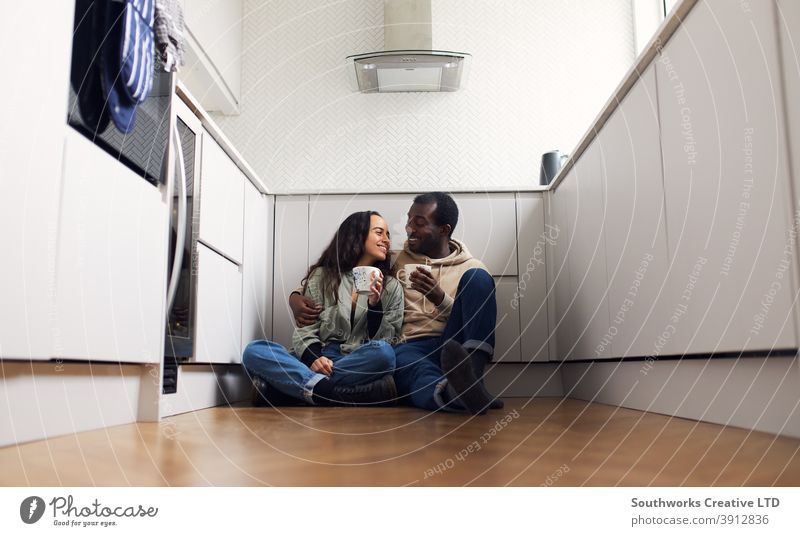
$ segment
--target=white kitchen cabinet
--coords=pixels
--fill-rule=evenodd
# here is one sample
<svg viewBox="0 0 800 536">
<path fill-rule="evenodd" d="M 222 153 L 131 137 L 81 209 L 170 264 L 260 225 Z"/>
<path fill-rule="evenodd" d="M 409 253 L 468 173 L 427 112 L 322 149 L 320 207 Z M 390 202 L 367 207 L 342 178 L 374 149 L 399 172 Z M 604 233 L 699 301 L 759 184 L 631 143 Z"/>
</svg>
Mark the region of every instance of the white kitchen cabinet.
<svg viewBox="0 0 800 536">
<path fill-rule="evenodd" d="M 609 281 L 609 305 L 610 323 L 608 336 L 599 344 L 610 345 L 614 357 L 658 355 L 657 342 L 669 323 L 672 310 L 672 294 L 666 283 L 666 275 L 669 264 L 666 235 L 664 197 L 655 76 L 652 66 L 646 71 L 604 126 L 594 143 L 598 144 L 604 158 L 607 194 L 605 233 L 606 258 Z"/>
<path fill-rule="evenodd" d="M 516 207 L 514 194 L 488 193 L 484 194 L 454 194 L 453 197 L 459 207 L 459 220 L 453 233 L 453 238 L 463 241 L 472 255 L 482 261 L 493 276 L 517 275 L 516 228 Z M 388 225 L 392 236 L 392 250 L 401 250 L 406 239 L 405 226 L 408 211 L 416 194 L 389 194 L 384 195 L 326 195 L 311 198 L 309 210 L 309 256 L 312 261 L 317 259 L 332 237 L 339 224 L 351 213 L 366 210 L 375 210 L 382 214 Z"/>
<path fill-rule="evenodd" d="M 290 344 L 293 327 L 286 302 L 289 292 L 298 285 L 308 266 L 299 263 L 304 229 L 308 234 L 308 263 L 315 262 L 342 221 L 355 211 L 377 210 L 387 221 L 392 237 L 392 250 L 401 250 L 406 239 L 405 226 L 408 211 L 416 194 L 392 194 L 386 195 L 328 195 L 312 197 L 308 202 L 306 214 L 302 206 L 304 198 L 278 197 L 276 203 L 276 227 L 274 327 L 275 340 L 285 345 Z M 521 359 L 519 340 L 520 332 L 519 300 L 517 284 L 516 224 L 516 200 L 513 194 L 455 194 L 454 198 L 461 209 L 454 236 L 464 241 L 472 254 L 484 262 L 497 283 L 498 324 L 496 334 L 496 359 L 518 363 Z M 546 340 L 546 312 L 536 319 L 533 331 L 542 341 Z M 541 274 L 542 280 L 535 292 L 544 296 L 544 270 Z M 540 207 L 538 215 L 538 228 L 544 228 Z M 494 223 L 486 226 L 487 217 Z"/>
<path fill-rule="evenodd" d="M 786 265 L 788 194 L 789 177 L 786 150 L 781 138 L 784 110 L 779 94 L 779 73 L 773 2 L 761 1 L 735 7 L 725 0 L 699 1 L 666 45 L 656 64 L 663 157 L 668 247 L 672 261 L 669 273 L 671 308 L 680 313 L 673 321 L 662 354 L 702 353 L 790 348 L 797 346 L 792 307 L 793 287 Z"/>
<path fill-rule="evenodd" d="M 453 233 L 453 238 L 463 241 L 472 255 L 483 262 L 492 276 L 517 275 L 516 212 L 516 203 L 514 194 L 500 193 L 462 194 L 452 195 L 459 208 L 459 221 Z"/>
<path fill-rule="evenodd" d="M 776 7 L 778 14 L 777 20 L 782 62 L 784 98 L 787 126 L 787 132 L 785 133 L 786 145 L 790 159 L 790 172 L 793 182 L 794 197 L 791 209 L 787 212 L 789 216 L 789 227 L 796 226 L 798 219 L 797 215 L 800 208 L 800 2 L 792 0 L 778 0 Z M 795 240 L 794 272 L 798 273 L 797 263 L 799 252 L 797 248 L 798 241 Z M 800 325 L 800 320 L 795 312 L 796 330 Z M 800 338 L 800 331 L 796 334 Z"/>
<path fill-rule="evenodd" d="M 567 210 L 567 219 L 571 237 L 566 252 L 567 264 L 570 274 L 570 293 L 572 300 L 566 309 L 565 320 L 571 344 L 565 358 L 570 359 L 598 359 L 612 356 L 610 345 L 601 347 L 601 342 L 608 332 L 609 320 L 607 292 L 608 282 L 606 264 L 604 235 L 607 216 L 605 198 L 605 164 L 599 144 L 595 142 L 583 153 L 573 169 L 574 174 L 568 185 Z"/>
<path fill-rule="evenodd" d="M 520 319 L 519 310 L 516 305 L 516 296 L 518 289 L 516 277 L 495 277 L 497 312 L 494 355 L 492 360 L 496 362 L 521 362 L 520 343 Z"/>
<path fill-rule="evenodd" d="M 53 357 L 102 361 L 141 362 L 161 362 L 164 341 L 168 204 L 164 193 L 72 129 L 67 129 L 64 159 L 64 178 L 59 222 L 58 255 L 56 270 L 56 324 L 53 334 Z"/>
<path fill-rule="evenodd" d="M 241 363 L 242 309 L 242 274 L 239 266 L 201 244 L 198 244 L 197 307 L 196 343 L 194 362 L 201 363 Z"/>
<path fill-rule="evenodd" d="M 182 0 L 186 30 L 186 63 L 179 76 L 193 94 L 197 96 L 206 111 L 218 111 L 229 115 L 238 113 L 241 92 L 243 25 L 243 0 Z"/>
<path fill-rule="evenodd" d="M 785 97 L 789 142 L 788 148 L 792 164 L 792 176 L 794 181 L 795 197 L 800 196 L 800 2 L 793 0 L 778 0 L 776 5 L 778 30 L 780 41 Z M 800 206 L 796 199 L 795 207 Z"/>
<path fill-rule="evenodd" d="M 274 196 L 262 195 L 248 180 L 245 190 L 244 259 L 242 269 L 242 323 L 241 350 L 253 340 L 272 339 L 272 257 Z"/>
<path fill-rule="evenodd" d="M 275 230 L 273 286 L 274 292 L 273 300 L 272 335 L 274 341 L 291 348 L 294 324 L 288 300 L 291 291 L 299 286 L 309 267 L 309 196 L 277 196 L 275 200 Z M 335 229 L 330 223 L 322 228 L 330 230 L 331 236 Z"/>
<path fill-rule="evenodd" d="M 244 187 L 247 180 L 237 166 L 227 155 L 208 132 L 204 130 L 202 146 L 201 186 L 200 199 L 201 207 L 200 212 L 201 216 L 199 238 L 207 245 L 237 263 L 241 263 L 242 257 L 244 214 Z"/>
<path fill-rule="evenodd" d="M 0 69 L 6 81 L 0 85 L 0 101 L 4 103 L 3 119 L 0 125 L 0 238 L 3 260 L 0 270 L 0 358 L 47 359 L 51 357 L 53 328 L 54 282 L 62 160 L 66 123 L 72 30 L 75 2 L 49 2 L 44 18 L 41 4 L 36 2 L 5 2 L 0 23 Z M 20 21 L 37 21 L 25 25 Z"/>
<path fill-rule="evenodd" d="M 573 237 L 568 218 L 567 203 L 575 191 L 575 170 L 573 167 L 556 188 L 548 192 L 548 223 L 557 237 L 548 243 L 547 256 L 548 299 L 553 313 L 549 323 L 551 360 L 561 361 L 566 359 L 575 343 L 568 317 L 569 308 L 572 302 L 572 288 L 567 260 L 567 254 Z"/>
<path fill-rule="evenodd" d="M 319 257 L 324 249 L 329 243 L 338 227 L 345 218 L 354 212 L 372 210 L 379 212 L 387 223 L 391 237 L 391 249 L 396 252 L 402 250 L 406 237 L 405 227 L 408 212 L 415 194 L 388 194 L 386 195 L 329 195 L 311 196 L 309 204 L 309 258 L 312 263 Z"/>
<path fill-rule="evenodd" d="M 559 246 L 563 261 L 562 269 L 567 277 L 563 281 L 559 278 L 559 287 L 566 283 L 568 287 L 559 289 L 561 292 L 556 294 L 556 303 L 560 310 L 559 315 L 560 320 L 557 329 L 557 343 L 560 360 L 572 360 L 581 330 L 576 320 L 577 314 L 576 289 L 581 280 L 576 278 L 584 274 L 573 274 L 575 260 L 576 250 L 576 223 L 574 219 L 575 208 L 577 204 L 578 187 L 577 180 L 577 165 L 569 173 L 559 187 L 561 210 L 566 233 Z"/>
<path fill-rule="evenodd" d="M 544 200 L 541 193 L 519 193 L 516 200 L 517 211 L 518 285 L 512 303 L 513 307 L 519 310 L 521 361 L 546 361 L 550 360 L 548 337 L 547 277 L 546 272 L 548 245 L 553 244 L 559 237 L 559 231 L 551 224 L 545 224 Z"/>
</svg>

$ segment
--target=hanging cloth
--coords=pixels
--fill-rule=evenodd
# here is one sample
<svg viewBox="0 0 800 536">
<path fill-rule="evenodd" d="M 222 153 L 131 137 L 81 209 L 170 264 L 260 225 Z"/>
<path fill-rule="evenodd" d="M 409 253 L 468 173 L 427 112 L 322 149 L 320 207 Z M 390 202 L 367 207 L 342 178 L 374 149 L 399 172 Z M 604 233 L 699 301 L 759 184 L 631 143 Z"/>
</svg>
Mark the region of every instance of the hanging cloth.
<svg viewBox="0 0 800 536">
<path fill-rule="evenodd" d="M 106 104 L 106 95 L 103 89 L 101 56 L 98 52 L 101 46 L 101 41 L 106 32 L 106 4 L 95 0 L 76 0 L 76 7 L 73 34 L 71 85 L 77 97 L 78 112 L 83 124 L 95 135 L 101 134 L 106 128 L 109 122 L 109 116 Z M 75 114 L 76 110 L 70 110 L 70 115 Z"/>
<path fill-rule="evenodd" d="M 117 128 L 124 134 L 130 133 L 134 126 L 136 106 L 147 98 L 152 88 L 154 71 L 154 33 L 153 29 L 154 7 L 154 0 L 127 0 L 123 3 L 109 2 L 107 25 L 109 31 L 103 51 L 103 81 L 108 100 L 108 107 L 111 118 Z"/>
<path fill-rule="evenodd" d="M 178 0 L 155 0 L 155 11 L 154 26 L 157 62 L 160 69 L 166 72 L 177 72 L 184 63 L 184 18 L 182 9 Z"/>
</svg>

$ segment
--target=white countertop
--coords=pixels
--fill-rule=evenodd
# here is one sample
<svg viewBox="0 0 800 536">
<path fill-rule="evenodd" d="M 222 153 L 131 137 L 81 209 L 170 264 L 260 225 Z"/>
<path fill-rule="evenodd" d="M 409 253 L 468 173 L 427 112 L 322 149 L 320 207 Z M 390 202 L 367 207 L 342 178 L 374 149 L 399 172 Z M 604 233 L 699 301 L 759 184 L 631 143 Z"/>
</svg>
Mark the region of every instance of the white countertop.
<svg viewBox="0 0 800 536">
<path fill-rule="evenodd" d="M 273 192 L 274 195 L 355 195 L 378 194 L 418 194 L 424 191 L 417 189 L 383 189 L 379 191 L 344 189 L 326 189 L 324 190 L 294 190 L 290 192 Z M 445 190 L 449 193 L 504 193 L 527 192 L 539 192 L 549 190 L 548 186 L 533 185 L 529 187 L 501 187 L 493 186 L 482 189 L 477 189 L 473 187 L 455 188 L 449 188 Z"/>
<path fill-rule="evenodd" d="M 262 180 L 242 156 L 214 121 L 202 107 L 197 99 L 193 97 L 184 84 L 179 80 L 177 84 L 177 94 L 183 101 L 201 121 L 202 125 L 257 189 L 264 194 L 271 194 Z"/>
</svg>

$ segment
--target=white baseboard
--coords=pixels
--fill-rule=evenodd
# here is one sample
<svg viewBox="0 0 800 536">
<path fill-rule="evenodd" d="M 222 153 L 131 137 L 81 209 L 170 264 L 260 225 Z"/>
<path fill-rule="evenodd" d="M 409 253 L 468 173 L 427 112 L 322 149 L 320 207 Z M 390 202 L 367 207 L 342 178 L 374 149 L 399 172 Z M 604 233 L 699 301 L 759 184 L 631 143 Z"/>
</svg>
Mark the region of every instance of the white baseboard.
<svg viewBox="0 0 800 536">
<path fill-rule="evenodd" d="M 565 396 L 629 408 L 794 437 L 800 437 L 800 363 L 797 357 L 774 357 L 721 358 L 618 362 L 564 363 L 561 370 Z"/>
<path fill-rule="evenodd" d="M 249 400 L 251 393 L 250 379 L 241 367 L 237 366 L 203 365 L 188 364 L 179 367 L 178 390 L 177 394 L 163 395 L 161 401 L 161 418 L 182 413 Z M 561 380 L 557 364 L 539 363 L 529 366 L 513 363 L 492 364 L 487 371 L 486 386 L 492 393 L 508 397 L 562 396 Z"/>
<path fill-rule="evenodd" d="M 506 397 L 557 397 L 563 395 L 562 378 L 556 363 L 494 363 L 489 365 L 485 381 L 488 391 L 495 395 Z"/>
<path fill-rule="evenodd" d="M 178 390 L 176 394 L 162 395 L 160 409 L 161 418 L 169 416 L 212 407 L 230 404 L 249 399 L 251 395 L 251 381 L 242 367 L 238 365 L 185 364 L 178 367 Z"/>
<path fill-rule="evenodd" d="M 563 396 L 800 438 L 800 361 L 794 357 L 771 357 L 767 358 L 666 360 L 652 362 L 592 363 L 537 363 L 533 364 L 499 363 L 488 368 L 486 383 L 490 392 L 507 397 L 540 397 Z M 154 391 L 144 383 L 154 381 L 147 365 L 0 361 L 2 376 L 0 399 L 0 446 L 4 446 L 150 419 L 155 401 L 144 400 L 142 395 Z M 179 370 L 178 394 L 161 396 L 159 407 L 161 417 L 247 400 L 251 393 L 250 380 L 240 366 L 182 365 Z"/>
<path fill-rule="evenodd" d="M 83 364 L 48 362 L 0 361 L 1 378 L 0 390 L 0 446 L 6 446 L 63 435 L 139 421 L 141 386 L 149 379 L 146 366 L 133 364 Z"/>
</svg>

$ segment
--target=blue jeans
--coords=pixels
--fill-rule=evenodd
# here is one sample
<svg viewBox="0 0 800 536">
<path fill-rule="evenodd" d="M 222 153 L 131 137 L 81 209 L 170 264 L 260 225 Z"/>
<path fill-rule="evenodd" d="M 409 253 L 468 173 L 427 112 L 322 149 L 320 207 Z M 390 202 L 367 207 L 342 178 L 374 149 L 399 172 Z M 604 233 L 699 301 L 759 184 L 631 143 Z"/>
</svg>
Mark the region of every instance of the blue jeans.
<svg viewBox="0 0 800 536">
<path fill-rule="evenodd" d="M 264 340 L 250 342 L 244 352 L 242 363 L 250 376 L 258 376 L 271 386 L 287 395 L 313 404 L 312 396 L 314 386 L 327 376 L 314 372 L 280 344 Z M 395 365 L 395 352 L 388 342 L 382 340 L 367 342 L 348 354 L 341 354 L 340 343 L 336 342 L 324 345 L 322 354 L 332 360 L 334 364 L 332 373 L 329 379 L 334 386 L 350 386 L 368 383 L 391 373 Z"/>
<path fill-rule="evenodd" d="M 460 343 L 469 351 L 477 349 L 493 354 L 495 339 L 494 335 L 497 312 L 494 281 L 487 271 L 480 269 L 470 269 L 462 275 L 449 319 L 441 336 L 419 338 L 397 345 L 395 349 L 397 363 L 394 376 L 399 396 L 408 398 L 413 405 L 422 409 L 435 410 L 446 407 L 447 400 L 444 394 L 447 384 L 440 363 L 441 349 L 445 341 L 452 339 Z"/>
</svg>

